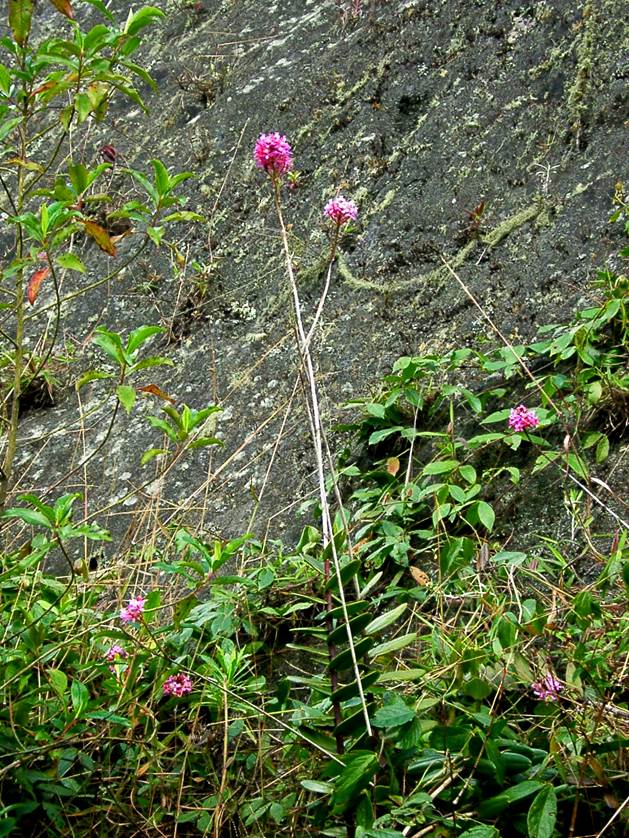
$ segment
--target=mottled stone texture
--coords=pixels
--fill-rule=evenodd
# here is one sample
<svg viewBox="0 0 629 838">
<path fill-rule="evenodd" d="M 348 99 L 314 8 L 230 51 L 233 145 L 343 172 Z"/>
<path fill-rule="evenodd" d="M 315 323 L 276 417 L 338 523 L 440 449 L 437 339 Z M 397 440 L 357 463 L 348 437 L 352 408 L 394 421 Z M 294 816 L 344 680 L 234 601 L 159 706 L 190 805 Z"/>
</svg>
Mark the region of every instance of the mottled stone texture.
<svg viewBox="0 0 629 838">
<path fill-rule="evenodd" d="M 189 208 L 207 215 L 210 223 L 182 226 L 171 237 L 188 263 L 183 282 L 174 277 L 167 249 L 148 248 L 140 260 L 89 296 L 67 303 L 61 337 L 77 346 L 83 369 L 99 356 L 85 341 L 96 323 L 124 331 L 142 323 L 163 323 L 173 330 L 174 341 L 159 351 L 172 356 L 176 366 L 144 377 L 197 408 L 218 400 L 226 410 L 219 424 L 225 448 L 195 452 L 174 467 L 163 485 L 150 484 L 129 497 L 122 511 L 147 510 L 121 540 L 130 517 L 101 515 L 117 534 L 116 547 L 145 541 L 157 521 L 190 520 L 229 536 L 249 527 L 257 496 L 262 496 L 253 531 L 295 533 L 294 510 L 315 489 L 307 417 L 303 410 L 287 287 L 268 180 L 252 163 L 252 147 L 260 131 L 285 133 L 293 144 L 300 185 L 285 192 L 285 210 L 306 316 L 316 308 L 328 238 L 321 209 L 338 190 L 360 206 L 358 230 L 343 243 L 344 256 L 336 271 L 315 349 L 327 421 L 339 420 L 343 401 L 368 392 L 400 354 L 472 344 L 487 334 L 483 320 L 442 266 L 446 256 L 504 333 L 514 339 L 532 337 L 540 324 L 565 318 L 590 295 L 589 279 L 618 248 L 620 231 L 607 223 L 613 190 L 627 160 L 621 0 L 531 2 L 471 0 L 364 0 L 359 20 L 340 13 L 347 4 L 326 0 L 162 2 L 168 18 L 152 29 L 143 56 L 160 90 L 143 92 L 151 111 L 148 117 L 119 100 L 111 106 L 112 129 L 92 128 L 82 151 L 91 160 L 104 142 L 114 144 L 134 166 L 148 170 L 150 157 L 160 157 L 172 170 L 191 169 L 198 177 L 184 186 Z M 88 467 L 89 507 L 94 510 L 150 480 L 155 465 L 139 466 L 142 451 L 161 440 L 142 417 L 159 406 L 145 398 L 130 419 L 120 418 L 109 441 Z M 76 423 L 76 398 L 70 386 L 55 408 L 25 416 L 23 438 L 60 431 L 44 445 L 24 444 L 19 489 L 43 489 L 83 454 L 83 437 Z M 97 410 L 86 419 L 85 451 L 94 446 L 111 410 L 96 407 L 105 387 L 91 384 L 81 396 Z M 115 266 L 136 246 L 133 236 L 125 240 L 115 261 L 91 251 L 92 279 Z M 194 261 L 200 264 L 209 291 L 199 305 L 186 301 L 195 278 Z M 59 17 L 41 8 L 37 25 L 62 27 Z M 471 228 L 470 215 L 483 200 L 486 205 L 478 229 Z M 129 183 L 118 173 L 113 185 L 123 195 Z M 129 4 L 114 0 L 111 9 L 123 17 Z M 80 471 L 67 484 L 85 490 Z"/>
</svg>

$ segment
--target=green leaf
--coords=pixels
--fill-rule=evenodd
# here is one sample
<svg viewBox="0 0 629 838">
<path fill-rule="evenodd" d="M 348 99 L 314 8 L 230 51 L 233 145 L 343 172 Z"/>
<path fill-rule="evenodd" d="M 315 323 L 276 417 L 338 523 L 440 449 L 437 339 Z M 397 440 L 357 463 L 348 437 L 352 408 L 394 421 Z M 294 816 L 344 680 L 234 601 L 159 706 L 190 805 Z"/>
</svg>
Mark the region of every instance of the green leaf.
<svg viewBox="0 0 629 838">
<path fill-rule="evenodd" d="M 4 121 L 0 126 L 0 141 L 4 141 L 5 139 L 17 126 L 22 121 L 22 117 L 17 117 Z"/>
<path fill-rule="evenodd" d="M 146 233 L 153 243 L 159 248 L 165 231 L 163 227 L 159 227 L 147 226 Z"/>
<path fill-rule="evenodd" d="M 375 753 L 363 751 L 355 751 L 344 757 L 346 765 L 337 778 L 335 784 L 331 802 L 332 814 L 339 815 L 346 811 L 354 801 L 361 791 L 369 785 L 378 767 L 378 759 Z"/>
<path fill-rule="evenodd" d="M 399 700 L 394 703 L 382 707 L 378 709 L 373 718 L 373 723 L 375 727 L 380 727 L 386 729 L 402 725 L 412 720 L 416 714 L 414 710 L 406 705 L 403 701 Z"/>
<path fill-rule="evenodd" d="M 33 7 L 33 0 L 9 0 L 9 24 L 12 31 L 13 38 L 18 45 L 23 47 L 27 40 L 30 32 Z"/>
<path fill-rule="evenodd" d="M 155 185 L 160 196 L 163 197 L 169 193 L 171 189 L 171 184 L 168 172 L 163 163 L 158 159 L 152 159 L 150 162 L 153 167 L 155 175 Z"/>
<path fill-rule="evenodd" d="M 525 798 L 540 790 L 543 784 L 538 781 L 529 780 L 525 780 L 499 794 L 480 803 L 478 810 L 479 817 L 484 818 L 491 818 L 496 817 L 513 803 Z"/>
<path fill-rule="evenodd" d="M 90 98 L 87 93 L 82 92 L 77 94 L 74 100 L 79 124 L 82 124 L 87 119 L 93 108 Z"/>
<path fill-rule="evenodd" d="M 500 838 L 500 834 L 495 827 L 486 825 L 479 825 L 467 830 L 458 837 L 461 838 Z"/>
<path fill-rule="evenodd" d="M 467 482 L 471 484 L 475 483 L 476 479 L 476 472 L 473 466 L 469 465 L 460 465 L 459 472 L 462 478 Z"/>
<path fill-rule="evenodd" d="M 195 212 L 189 211 L 177 211 L 163 218 L 163 222 L 176 222 L 183 221 L 188 222 L 195 221 L 202 222 L 206 220 L 205 217 Z"/>
<path fill-rule="evenodd" d="M 531 805 L 528 812 L 527 819 L 528 834 L 529 838 L 551 838 L 554 834 L 557 812 L 557 799 L 555 790 L 552 785 L 548 784 L 538 792 Z"/>
<path fill-rule="evenodd" d="M 82 273 L 86 273 L 86 268 L 83 262 L 73 253 L 65 253 L 56 258 L 57 264 L 62 268 L 76 271 Z"/>
<path fill-rule="evenodd" d="M 477 507 L 477 511 L 480 522 L 484 525 L 487 530 L 491 533 L 495 520 L 495 514 L 491 506 L 484 501 L 479 501 Z"/>
<path fill-rule="evenodd" d="M 483 420 L 482 420 L 481 424 L 487 424 L 501 422 L 506 422 L 510 415 L 510 409 L 509 408 L 498 411 L 492 413 Z"/>
<path fill-rule="evenodd" d="M 0 515 L 0 518 L 16 518 L 36 527 L 42 526 L 46 528 L 51 528 L 52 524 L 42 513 L 35 510 L 20 508 L 9 508 Z"/>
<path fill-rule="evenodd" d="M 571 453 L 567 453 L 565 458 L 571 470 L 575 472 L 579 477 L 586 481 L 589 481 L 589 475 L 587 467 L 583 460 L 578 455 Z"/>
<path fill-rule="evenodd" d="M 451 472 L 459 467 L 459 462 L 451 459 L 449 460 L 436 461 L 425 466 L 422 472 L 423 475 L 433 475 Z"/>
<path fill-rule="evenodd" d="M 188 447 L 191 449 L 193 449 L 210 446 L 223 446 L 224 442 L 218 438 L 212 437 L 200 437 L 192 442 Z"/>
<path fill-rule="evenodd" d="M 127 169 L 126 171 L 130 173 L 133 178 L 142 186 L 151 199 L 155 207 L 157 207 L 159 202 L 159 197 L 155 188 L 145 175 L 134 169 Z"/>
<path fill-rule="evenodd" d="M 609 452 L 609 438 L 603 434 L 596 447 L 595 455 L 597 463 L 602 463 L 608 458 Z"/>
<path fill-rule="evenodd" d="M 475 700 L 480 701 L 488 697 L 492 692 L 493 687 L 485 681 L 479 678 L 472 678 L 471 680 L 463 683 L 461 688 L 463 693 Z"/>
<path fill-rule="evenodd" d="M 351 668 L 353 663 L 351 650 L 348 648 L 334 657 L 328 664 L 328 669 L 334 671 L 343 671 Z M 370 649 L 373 644 L 373 639 L 366 637 L 354 642 L 354 651 L 358 661 Z"/>
<path fill-rule="evenodd" d="M 369 445 L 374 445 L 393 434 L 402 432 L 405 428 L 402 426 L 396 426 L 373 432 L 370 436 L 368 442 Z"/>
<path fill-rule="evenodd" d="M 109 357 L 122 367 L 125 363 L 125 360 L 120 335 L 114 332 L 110 332 L 102 327 L 96 327 L 93 339 L 94 343 L 106 352 Z"/>
<path fill-rule="evenodd" d="M 147 325 L 136 328 L 129 336 L 126 346 L 127 353 L 132 354 L 144 343 L 151 337 L 154 335 L 163 333 L 165 331 L 164 327 L 153 325 Z"/>
<path fill-rule="evenodd" d="M 68 679 L 64 672 L 58 669 L 48 669 L 47 674 L 48 678 L 53 689 L 60 698 L 64 698 L 67 689 Z"/>
<path fill-rule="evenodd" d="M 12 75 L 5 65 L 0 64 L 0 90 L 4 95 L 8 95 L 9 93 L 12 81 Z M 12 120 L 8 120 L 11 122 L 19 123 L 22 117 L 18 117 Z"/>
<path fill-rule="evenodd" d="M 116 393 L 119 401 L 127 413 L 130 414 L 136 399 L 136 392 L 133 387 L 126 385 L 119 385 L 116 389 Z"/>
<path fill-rule="evenodd" d="M 109 379 L 113 377 L 113 374 L 100 371 L 88 371 L 80 376 L 75 383 L 75 388 L 77 391 L 87 384 L 95 380 Z"/>
<path fill-rule="evenodd" d="M 327 783 L 308 779 L 306 780 L 302 780 L 300 784 L 304 788 L 309 791 L 320 794 L 329 794 L 334 790 L 334 786 L 330 783 Z"/>
<path fill-rule="evenodd" d="M 409 645 L 415 641 L 417 637 L 417 632 L 409 633 L 380 644 L 371 649 L 368 654 L 369 658 L 373 660 L 378 657 L 397 651 Z"/>
<path fill-rule="evenodd" d="M 133 14 L 130 12 L 124 28 L 125 35 L 133 36 L 144 27 L 148 25 L 158 18 L 164 17 L 164 12 L 152 6 L 147 6 L 140 9 Z"/>
<path fill-rule="evenodd" d="M 68 165 L 68 174 L 73 187 L 79 197 L 88 188 L 89 182 L 87 168 L 81 163 Z"/>
<path fill-rule="evenodd" d="M 414 668 L 416 669 L 407 669 L 393 670 L 382 673 L 379 679 L 379 682 L 394 682 L 415 681 L 424 679 L 426 676 L 426 670 L 424 669 Z"/>
<path fill-rule="evenodd" d="M 143 454 L 140 461 L 140 465 L 143 466 L 156 457 L 161 456 L 168 453 L 168 449 L 162 448 L 151 448 L 146 451 Z"/>
<path fill-rule="evenodd" d="M 364 629 L 364 634 L 369 635 L 376 634 L 388 627 L 390 625 L 396 622 L 406 609 L 407 605 L 406 603 L 402 603 L 402 604 L 391 610 L 373 619 Z"/>
<path fill-rule="evenodd" d="M 89 700 L 89 692 L 86 686 L 81 682 L 75 679 L 72 683 L 70 692 L 73 708 L 75 712 L 75 716 L 79 717 L 88 704 Z"/>
</svg>

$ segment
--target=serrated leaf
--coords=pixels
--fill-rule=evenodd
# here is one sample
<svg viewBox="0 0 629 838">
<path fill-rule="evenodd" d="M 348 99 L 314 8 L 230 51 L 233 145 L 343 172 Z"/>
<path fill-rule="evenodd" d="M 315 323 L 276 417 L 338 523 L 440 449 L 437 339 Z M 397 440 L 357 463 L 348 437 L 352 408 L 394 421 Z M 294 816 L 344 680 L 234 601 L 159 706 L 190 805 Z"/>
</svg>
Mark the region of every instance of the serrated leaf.
<svg viewBox="0 0 629 838">
<path fill-rule="evenodd" d="M 399 700 L 391 704 L 379 708 L 373 717 L 373 722 L 374 726 L 386 729 L 402 725 L 413 719 L 416 715 L 414 710 L 406 705 L 403 701 Z"/>
<path fill-rule="evenodd" d="M 136 399 L 136 392 L 133 387 L 126 385 L 118 385 L 116 392 L 118 399 L 120 403 L 128 414 L 130 414 Z"/>
<path fill-rule="evenodd" d="M 46 267 L 39 269 L 33 273 L 29 279 L 27 289 L 27 296 L 28 302 L 33 306 L 38 296 L 41 284 L 45 278 L 47 278 L 50 274 L 50 267 L 46 266 Z"/>
</svg>

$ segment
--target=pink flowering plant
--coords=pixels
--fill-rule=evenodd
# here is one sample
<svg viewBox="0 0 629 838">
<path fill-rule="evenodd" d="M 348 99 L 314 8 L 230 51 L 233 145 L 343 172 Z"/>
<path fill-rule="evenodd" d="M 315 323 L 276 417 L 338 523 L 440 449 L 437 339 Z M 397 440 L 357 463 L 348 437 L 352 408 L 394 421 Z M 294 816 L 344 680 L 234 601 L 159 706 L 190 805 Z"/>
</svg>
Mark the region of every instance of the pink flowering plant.
<svg viewBox="0 0 629 838">
<path fill-rule="evenodd" d="M 358 208 L 354 202 L 345 198 L 341 194 L 335 198 L 331 199 L 324 207 L 324 215 L 335 223 L 339 227 L 347 224 L 352 221 L 356 220 L 358 216 Z"/>
<path fill-rule="evenodd" d="M 516 432 L 521 432 L 535 428 L 540 424 L 535 410 L 526 408 L 522 403 L 510 411 L 508 426 Z"/>
<path fill-rule="evenodd" d="M 168 677 L 163 685 L 163 692 L 165 696 L 182 697 L 191 692 L 193 688 L 193 682 L 189 675 L 185 673 L 178 673 Z"/>
<path fill-rule="evenodd" d="M 560 698 L 560 693 L 563 689 L 563 685 L 553 673 L 550 672 L 545 675 L 543 679 L 532 684 L 531 688 L 538 699 L 545 701 L 556 701 Z"/>
<path fill-rule="evenodd" d="M 145 600 L 141 595 L 130 599 L 127 605 L 120 610 L 120 618 L 123 623 L 135 623 L 139 622 L 143 619 Z"/>
<path fill-rule="evenodd" d="M 283 175 L 288 173 L 293 167 L 293 154 L 292 149 L 286 137 L 277 132 L 260 134 L 255 144 L 254 153 L 254 160 L 257 167 L 262 169 L 274 179 L 279 179 Z"/>
</svg>

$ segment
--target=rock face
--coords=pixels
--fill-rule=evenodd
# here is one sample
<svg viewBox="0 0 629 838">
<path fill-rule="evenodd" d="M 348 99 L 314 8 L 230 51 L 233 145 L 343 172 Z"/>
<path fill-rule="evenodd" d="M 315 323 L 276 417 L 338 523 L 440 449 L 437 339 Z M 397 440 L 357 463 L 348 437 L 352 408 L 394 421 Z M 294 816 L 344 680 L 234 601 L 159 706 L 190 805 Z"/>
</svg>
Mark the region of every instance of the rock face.
<svg viewBox="0 0 629 838">
<path fill-rule="evenodd" d="M 80 368 L 95 367 L 99 355 L 88 339 L 96 324 L 125 333 L 143 323 L 160 323 L 168 328 L 171 342 L 151 349 L 174 360 L 175 366 L 148 372 L 144 380 L 198 409 L 214 401 L 225 408 L 217 426 L 225 447 L 195 451 L 173 465 L 165 479 L 151 482 L 156 463 L 140 467 L 141 452 L 161 441 L 144 416 L 159 413 L 159 403 L 146 396 L 128 419 L 123 416 L 88 465 L 64 481 L 64 488 L 86 492 L 88 508 L 117 533 L 116 548 L 145 543 L 157 522 L 188 521 L 228 536 L 250 529 L 262 535 L 294 534 L 296 508 L 315 490 L 308 420 L 304 410 L 281 244 L 268 180 L 253 164 L 251 150 L 259 132 L 280 131 L 291 140 L 299 173 L 297 187 L 282 192 L 306 320 L 316 310 L 329 238 L 321 208 L 339 190 L 360 205 L 357 231 L 345 238 L 314 349 L 329 427 L 342 416 L 341 403 L 370 391 L 399 355 L 473 344 L 490 336 L 485 322 L 443 264 L 445 258 L 504 334 L 515 340 L 532 338 L 541 323 L 558 322 L 589 296 L 589 279 L 619 247 L 619 233 L 607 223 L 614 186 L 627 162 L 621 0 L 488 3 L 482 0 L 365 0 L 361 3 L 308 0 L 263 3 L 258 0 L 162 0 L 166 20 L 153 27 L 142 57 L 159 89 L 143 91 L 151 115 L 114 101 L 106 125 L 91 128 L 82 148 L 91 161 L 106 142 L 137 168 L 149 170 L 149 159 L 159 157 L 172 171 L 191 170 L 197 176 L 183 185 L 190 209 L 207 216 L 207 224 L 182 225 L 171 238 L 181 256 L 149 246 L 140 258 L 91 293 L 66 302 L 58 350 L 72 346 Z M 77 422 L 77 398 L 71 385 L 57 394 L 55 407 L 24 414 L 18 489 L 44 491 L 103 441 L 113 402 L 103 403 L 106 386 L 97 383 L 80 390 L 85 419 Z M 123 240 L 115 259 L 91 250 L 89 282 L 119 268 L 138 243 L 133 235 Z M 41 4 L 36 23 L 42 31 L 65 24 Z M 121 170 L 113 175 L 112 189 L 123 198 L 132 188 Z M 109 9 L 123 19 L 129 4 L 114 0 Z M 94 10 L 77 8 L 77 16 L 96 21 Z M 108 504 L 124 497 L 123 505 L 108 516 Z"/>
</svg>

